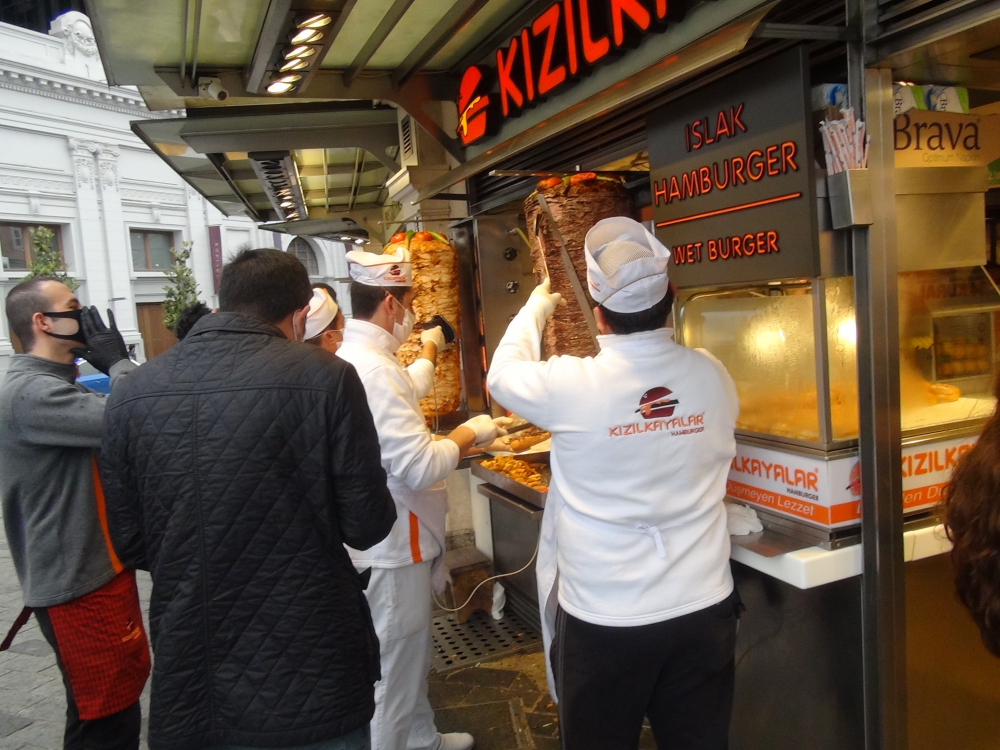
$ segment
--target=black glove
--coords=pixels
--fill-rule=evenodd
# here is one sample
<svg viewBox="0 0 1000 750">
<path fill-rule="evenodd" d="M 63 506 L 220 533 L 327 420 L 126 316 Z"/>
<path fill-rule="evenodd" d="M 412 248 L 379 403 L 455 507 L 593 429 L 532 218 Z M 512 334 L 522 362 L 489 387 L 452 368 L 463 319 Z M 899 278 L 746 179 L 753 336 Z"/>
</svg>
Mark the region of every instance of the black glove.
<svg viewBox="0 0 1000 750">
<path fill-rule="evenodd" d="M 96 307 L 83 307 L 81 314 L 81 330 L 86 342 L 86 349 L 75 349 L 71 351 L 76 356 L 84 359 L 105 374 L 110 374 L 111 367 L 119 361 L 128 359 L 128 352 L 123 338 L 117 328 L 113 312 L 107 309 L 110 327 L 105 325 Z"/>
<path fill-rule="evenodd" d="M 445 340 L 447 346 L 455 341 L 456 334 L 454 329 L 442 315 L 436 315 L 422 325 L 425 330 L 437 327 L 441 327 Z"/>
</svg>

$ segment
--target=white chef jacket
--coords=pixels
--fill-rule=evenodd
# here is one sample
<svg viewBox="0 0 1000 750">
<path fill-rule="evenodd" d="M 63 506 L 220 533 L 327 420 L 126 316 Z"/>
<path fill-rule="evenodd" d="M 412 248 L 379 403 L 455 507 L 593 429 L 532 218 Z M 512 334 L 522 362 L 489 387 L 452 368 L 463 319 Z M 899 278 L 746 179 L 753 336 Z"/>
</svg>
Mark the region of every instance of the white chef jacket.
<svg viewBox="0 0 1000 750">
<path fill-rule="evenodd" d="M 586 622 L 610 626 L 638 626 L 667 620 L 708 607 L 726 598 L 734 588 L 729 566 L 730 545 L 723 502 L 729 466 L 735 454 L 734 428 L 739 406 L 734 383 L 720 362 L 708 354 L 675 344 L 672 329 L 598 337 L 601 352 L 594 358 L 554 357 L 539 363 L 541 334 L 546 320 L 538 300 L 531 299 L 512 321 L 493 358 L 487 384 L 498 403 L 552 433 L 551 466 L 553 474 L 537 565 L 543 613 L 551 606 L 545 584 L 558 577 L 558 603 L 569 613 Z M 669 388 L 668 403 L 644 415 L 639 399 L 653 388 Z"/>
<path fill-rule="evenodd" d="M 394 568 L 423 561 L 435 560 L 435 587 L 443 587 L 444 573 L 440 565 L 444 543 L 447 494 L 444 480 L 457 466 L 460 456 L 460 448 L 450 440 L 433 441 L 419 405 L 419 399 L 413 378 L 399 363 L 394 354 L 399 345 L 394 337 L 383 329 L 366 321 L 351 319 L 346 322 L 343 343 L 336 355 L 354 366 L 363 384 L 379 438 L 382 465 L 388 476 L 387 483 L 396 505 L 397 519 L 387 538 L 367 551 L 348 550 L 356 567 Z"/>
<path fill-rule="evenodd" d="M 434 383 L 435 365 L 428 360 L 419 356 L 415 361 L 405 368 L 412 382 L 414 391 L 418 401 L 424 398 L 432 391 Z"/>
</svg>

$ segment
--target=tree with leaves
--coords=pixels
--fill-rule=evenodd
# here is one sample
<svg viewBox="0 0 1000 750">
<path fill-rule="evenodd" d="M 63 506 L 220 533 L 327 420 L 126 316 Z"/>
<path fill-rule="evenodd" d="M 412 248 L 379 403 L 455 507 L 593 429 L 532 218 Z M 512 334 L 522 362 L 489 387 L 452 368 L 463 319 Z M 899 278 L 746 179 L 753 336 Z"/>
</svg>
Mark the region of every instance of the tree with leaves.
<svg viewBox="0 0 1000 750">
<path fill-rule="evenodd" d="M 43 226 L 29 228 L 31 247 L 31 261 L 27 278 L 41 277 L 55 279 L 63 283 L 72 290 L 78 289 L 79 282 L 66 274 L 66 269 L 62 258 L 59 252 L 54 233 L 51 229 Z"/>
<path fill-rule="evenodd" d="M 198 287 L 192 270 L 188 263 L 191 253 L 192 242 L 184 242 L 182 249 L 178 250 L 171 248 L 172 266 L 164 272 L 168 280 L 163 307 L 163 323 L 171 332 L 175 332 L 180 313 L 186 308 L 198 302 Z"/>
</svg>

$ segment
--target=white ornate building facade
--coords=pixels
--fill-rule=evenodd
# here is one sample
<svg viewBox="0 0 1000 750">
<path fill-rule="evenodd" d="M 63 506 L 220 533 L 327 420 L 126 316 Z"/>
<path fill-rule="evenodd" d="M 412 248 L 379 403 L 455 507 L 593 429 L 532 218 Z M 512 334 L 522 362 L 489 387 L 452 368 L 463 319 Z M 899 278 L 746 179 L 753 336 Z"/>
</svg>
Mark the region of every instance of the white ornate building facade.
<svg viewBox="0 0 1000 750">
<path fill-rule="evenodd" d="M 150 113 L 135 90 L 107 85 L 87 16 L 71 11 L 54 20 L 48 35 L 0 23 L 0 293 L 2 297 L 26 275 L 31 259 L 30 229 L 42 225 L 52 230 L 70 275 L 79 281 L 78 297 L 86 304 L 113 309 L 121 332 L 142 359 L 160 353 L 174 341 L 161 323 L 165 281 L 163 270 L 170 264 L 169 248 L 192 242 L 191 262 L 202 300 L 214 307 L 217 302 L 210 247 L 210 228 L 217 227 L 224 259 L 243 247 L 275 246 L 296 253 L 316 280 L 332 284 L 347 307 L 345 246 L 339 243 L 280 235 L 260 229 L 247 217 L 226 218 L 185 183 L 131 132 L 129 122 L 141 118 L 183 116 L 180 112 Z M 16 348 L 0 305 L 0 374 Z"/>
</svg>

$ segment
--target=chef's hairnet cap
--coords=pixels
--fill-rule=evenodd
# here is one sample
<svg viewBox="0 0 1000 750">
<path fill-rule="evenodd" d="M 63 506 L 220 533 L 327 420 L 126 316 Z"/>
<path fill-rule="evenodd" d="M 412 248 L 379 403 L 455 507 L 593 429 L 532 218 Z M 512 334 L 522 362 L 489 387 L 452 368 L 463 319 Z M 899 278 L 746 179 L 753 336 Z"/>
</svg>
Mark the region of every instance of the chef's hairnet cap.
<svg viewBox="0 0 1000 750">
<path fill-rule="evenodd" d="M 321 288 L 316 288 L 310 301 L 305 326 L 305 340 L 311 339 L 323 333 L 337 317 L 339 307 L 326 290 Z"/>
<path fill-rule="evenodd" d="M 400 244 L 392 252 L 380 254 L 357 250 L 352 250 L 345 255 L 349 265 L 349 272 L 352 279 L 364 285 L 386 287 L 391 286 L 412 287 L 412 267 L 409 251 Z"/>
<path fill-rule="evenodd" d="M 640 223 L 625 217 L 613 217 L 598 222 L 587 234 L 584 246 L 590 292 L 595 301 L 613 312 L 626 313 L 641 312 L 660 302 L 667 294 L 669 283 L 667 268 L 671 252 Z"/>
</svg>

